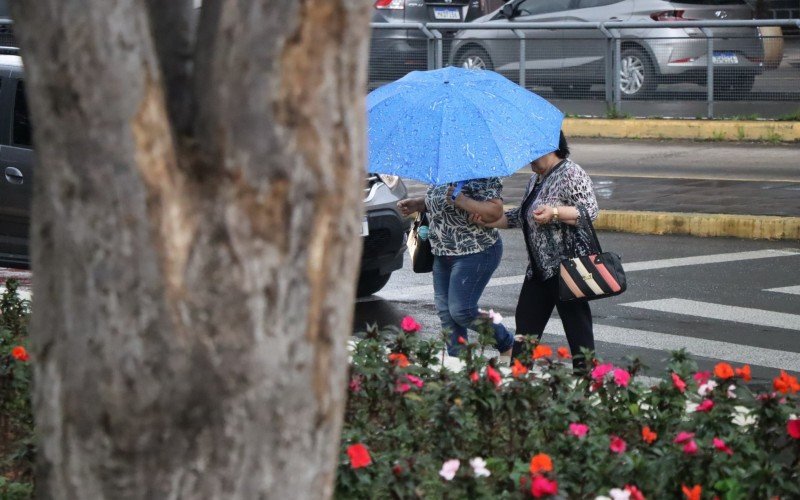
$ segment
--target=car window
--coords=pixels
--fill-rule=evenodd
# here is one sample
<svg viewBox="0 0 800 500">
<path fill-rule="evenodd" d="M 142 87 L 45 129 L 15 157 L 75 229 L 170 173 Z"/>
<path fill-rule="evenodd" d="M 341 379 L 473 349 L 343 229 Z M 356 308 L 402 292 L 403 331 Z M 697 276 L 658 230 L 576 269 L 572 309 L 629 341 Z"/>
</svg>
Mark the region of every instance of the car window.
<svg viewBox="0 0 800 500">
<path fill-rule="evenodd" d="M 743 5 L 747 3 L 745 0 L 670 0 L 670 3 L 684 4 L 697 5 L 710 5 L 714 6 L 731 5 Z"/>
<path fill-rule="evenodd" d="M 604 6 L 622 2 L 623 0 L 581 0 L 577 8 L 591 8 Z"/>
<path fill-rule="evenodd" d="M 526 0 L 519 5 L 518 10 L 521 16 L 536 15 L 568 10 L 573 0 Z"/>
<path fill-rule="evenodd" d="M 29 119 L 28 109 L 23 82 L 21 81 L 17 84 L 14 106 L 12 136 L 12 143 L 16 146 L 31 147 L 31 129 Z"/>
</svg>

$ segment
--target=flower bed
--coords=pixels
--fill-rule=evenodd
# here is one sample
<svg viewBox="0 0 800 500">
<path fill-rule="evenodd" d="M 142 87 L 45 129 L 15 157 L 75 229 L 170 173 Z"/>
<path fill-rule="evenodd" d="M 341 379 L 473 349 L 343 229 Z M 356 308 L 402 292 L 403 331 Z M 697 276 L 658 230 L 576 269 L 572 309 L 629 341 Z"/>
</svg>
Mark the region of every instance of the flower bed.
<svg viewBox="0 0 800 500">
<path fill-rule="evenodd" d="M 525 356 L 506 371 L 481 357 L 481 342 L 465 343 L 464 370 L 450 370 L 441 362 L 442 342 L 418 338 L 419 324 L 407 317 L 400 328 L 372 329 L 353 348 L 347 405 L 336 488 L 338 498 L 612 498 L 616 499 L 667 498 L 709 499 L 800 498 L 800 383 L 783 371 L 773 381 L 773 391 L 754 394 L 748 386 L 750 368 L 718 363 L 713 372 L 700 372 L 684 351 L 674 352 L 663 380 L 646 388 L 636 378 L 642 367 L 636 360 L 624 368 L 597 361 L 586 375 L 575 376 L 567 361 L 569 349 L 530 345 Z"/>
</svg>

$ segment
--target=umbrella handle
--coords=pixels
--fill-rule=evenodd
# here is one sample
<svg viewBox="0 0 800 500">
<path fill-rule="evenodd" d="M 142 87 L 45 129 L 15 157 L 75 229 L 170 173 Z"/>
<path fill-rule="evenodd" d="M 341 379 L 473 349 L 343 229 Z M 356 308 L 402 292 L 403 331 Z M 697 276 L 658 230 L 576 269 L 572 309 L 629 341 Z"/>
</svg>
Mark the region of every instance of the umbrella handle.
<svg viewBox="0 0 800 500">
<path fill-rule="evenodd" d="M 452 200 L 454 201 L 460 193 L 466 181 L 459 181 L 456 185 L 454 190 L 452 194 Z"/>
</svg>

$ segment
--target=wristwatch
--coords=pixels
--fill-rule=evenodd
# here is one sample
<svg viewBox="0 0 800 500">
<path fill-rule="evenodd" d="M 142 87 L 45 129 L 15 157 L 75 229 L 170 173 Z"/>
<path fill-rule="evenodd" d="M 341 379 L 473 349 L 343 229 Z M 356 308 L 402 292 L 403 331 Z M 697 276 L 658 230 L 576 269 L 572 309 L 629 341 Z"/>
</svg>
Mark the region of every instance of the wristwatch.
<svg viewBox="0 0 800 500">
<path fill-rule="evenodd" d="M 558 208 L 557 207 L 553 207 L 553 213 L 552 222 L 558 222 L 559 218 Z"/>
</svg>

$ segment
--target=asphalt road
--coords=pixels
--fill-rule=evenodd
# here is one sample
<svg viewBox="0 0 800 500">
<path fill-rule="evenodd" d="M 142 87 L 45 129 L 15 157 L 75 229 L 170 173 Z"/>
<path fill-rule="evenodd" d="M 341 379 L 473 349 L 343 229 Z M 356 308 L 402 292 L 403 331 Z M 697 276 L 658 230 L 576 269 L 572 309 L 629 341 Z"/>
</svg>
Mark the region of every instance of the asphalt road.
<svg viewBox="0 0 800 500">
<path fill-rule="evenodd" d="M 776 242 L 602 233 L 600 237 L 605 250 L 620 253 L 627 270 L 629 289 L 619 297 L 592 302 L 598 355 L 619 364 L 629 357 L 639 357 L 649 367 L 646 373 L 657 376 L 664 372 L 669 351 L 685 347 L 693 355 L 702 369 L 712 369 L 716 362 L 723 360 L 739 365 L 746 363 L 752 366 L 755 383 L 766 384 L 783 369 L 800 375 L 800 245 L 796 242 Z M 366 323 L 397 324 L 404 315 L 413 315 L 423 324 L 425 335 L 437 335 L 440 325 L 434 306 L 430 274 L 416 274 L 410 271 L 408 259 L 405 268 L 395 273 L 383 291 L 357 302 L 354 332 L 361 331 Z M 527 261 L 521 233 L 517 230 L 502 231 L 505 248 L 503 261 L 483 295 L 479 306 L 501 312 L 508 326 L 513 327 L 518 294 Z M 567 345 L 555 311 L 545 333 L 544 341 L 553 345 Z"/>
</svg>

